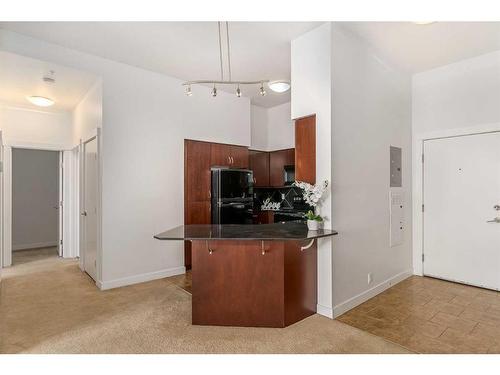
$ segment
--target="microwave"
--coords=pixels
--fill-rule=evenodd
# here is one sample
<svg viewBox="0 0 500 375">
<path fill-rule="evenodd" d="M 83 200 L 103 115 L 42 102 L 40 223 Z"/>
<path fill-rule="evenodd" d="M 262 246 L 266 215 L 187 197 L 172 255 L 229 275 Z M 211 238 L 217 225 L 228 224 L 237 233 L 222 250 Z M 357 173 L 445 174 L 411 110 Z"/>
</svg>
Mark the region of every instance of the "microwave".
<svg viewBox="0 0 500 375">
<path fill-rule="evenodd" d="M 292 185 L 295 181 L 295 166 L 293 165 L 285 165 L 284 168 L 284 184 L 287 185 Z"/>
</svg>

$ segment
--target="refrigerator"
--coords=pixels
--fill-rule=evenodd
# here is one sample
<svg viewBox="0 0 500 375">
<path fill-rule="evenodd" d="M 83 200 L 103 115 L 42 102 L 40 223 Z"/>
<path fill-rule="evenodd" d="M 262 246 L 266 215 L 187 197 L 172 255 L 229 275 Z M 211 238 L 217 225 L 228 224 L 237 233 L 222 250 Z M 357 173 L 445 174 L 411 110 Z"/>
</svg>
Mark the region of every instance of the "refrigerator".
<svg viewBox="0 0 500 375">
<path fill-rule="evenodd" d="M 212 224 L 253 224 L 253 171 L 246 169 L 240 169 L 213 167 L 211 170 L 211 200 Z"/>
</svg>

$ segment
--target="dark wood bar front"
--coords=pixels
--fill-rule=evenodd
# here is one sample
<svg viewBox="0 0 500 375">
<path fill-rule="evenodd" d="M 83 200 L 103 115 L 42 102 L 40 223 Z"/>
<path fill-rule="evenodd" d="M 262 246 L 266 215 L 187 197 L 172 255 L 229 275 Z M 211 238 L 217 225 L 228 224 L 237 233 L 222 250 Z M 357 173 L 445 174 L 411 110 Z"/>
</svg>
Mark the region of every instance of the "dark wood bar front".
<svg viewBox="0 0 500 375">
<path fill-rule="evenodd" d="M 160 240 L 192 241 L 192 323 L 197 325 L 239 326 L 252 327 L 285 327 L 316 313 L 317 299 L 317 239 L 333 236 L 338 233 L 332 230 L 309 231 L 304 223 L 289 223 L 281 224 L 241 225 L 190 225 L 177 227 L 154 236 Z"/>
<path fill-rule="evenodd" d="M 317 301 L 317 253 L 315 245 L 301 252 L 301 246 L 305 246 L 304 241 L 192 241 L 192 261 L 193 299 L 192 323 L 199 325 L 244 326 L 261 327 L 285 327 L 315 313 Z"/>
</svg>

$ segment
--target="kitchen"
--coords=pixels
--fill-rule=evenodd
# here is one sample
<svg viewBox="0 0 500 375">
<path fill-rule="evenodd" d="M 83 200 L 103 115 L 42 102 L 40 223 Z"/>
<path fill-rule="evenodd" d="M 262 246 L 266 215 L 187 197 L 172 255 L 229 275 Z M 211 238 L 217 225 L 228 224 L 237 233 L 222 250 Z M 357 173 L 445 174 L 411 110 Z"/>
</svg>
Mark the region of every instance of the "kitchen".
<svg viewBox="0 0 500 375">
<path fill-rule="evenodd" d="M 317 239 L 337 235 L 336 231 L 326 229 L 310 230 L 305 221 L 305 213 L 315 209 L 305 201 L 302 189 L 295 185 L 296 180 L 314 185 L 316 181 L 316 115 L 310 115 L 296 120 L 289 126 L 294 133 L 294 148 L 265 151 L 238 145 L 217 143 L 188 139 L 184 139 L 184 225 L 155 235 L 158 240 L 184 241 L 184 256 L 186 271 L 186 290 L 192 294 L 192 324 L 255 327 L 286 327 L 316 313 L 318 290 L 318 268 Z"/>
</svg>

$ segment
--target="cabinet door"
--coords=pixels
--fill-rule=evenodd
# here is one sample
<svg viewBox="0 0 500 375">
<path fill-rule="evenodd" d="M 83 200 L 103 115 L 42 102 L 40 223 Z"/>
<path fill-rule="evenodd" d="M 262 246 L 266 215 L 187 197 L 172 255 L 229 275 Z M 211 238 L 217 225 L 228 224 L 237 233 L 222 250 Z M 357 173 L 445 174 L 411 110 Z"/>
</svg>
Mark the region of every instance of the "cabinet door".
<svg viewBox="0 0 500 375">
<path fill-rule="evenodd" d="M 295 176 L 296 180 L 307 182 L 312 184 L 316 183 L 316 120 L 315 115 L 295 120 Z"/>
<path fill-rule="evenodd" d="M 274 151 L 270 153 L 270 186 L 277 187 L 284 186 L 284 167 L 286 164 L 287 158 L 287 154 L 286 150 L 281 150 L 279 151 Z"/>
<path fill-rule="evenodd" d="M 285 165 L 295 165 L 295 149 L 293 148 L 291 149 L 285 150 L 286 152 L 286 160 Z"/>
<path fill-rule="evenodd" d="M 231 154 L 230 152 L 231 160 L 231 165 L 232 167 L 241 168 L 249 168 L 249 152 L 247 147 L 241 146 L 231 146 Z"/>
<path fill-rule="evenodd" d="M 232 166 L 231 159 L 230 154 L 231 156 L 231 150 L 232 146 L 229 145 L 212 143 L 211 146 L 211 150 L 209 162 L 213 166 Z"/>
<path fill-rule="evenodd" d="M 253 171 L 254 181 L 254 185 L 258 187 L 265 187 L 270 186 L 269 179 L 269 152 L 254 151 L 250 151 L 249 164 L 249 168 Z"/>
<path fill-rule="evenodd" d="M 209 143 L 189 140 L 185 140 L 185 196 L 185 201 L 201 201 L 210 200 L 211 177 L 210 172 L 210 154 L 211 148 Z"/>
</svg>

